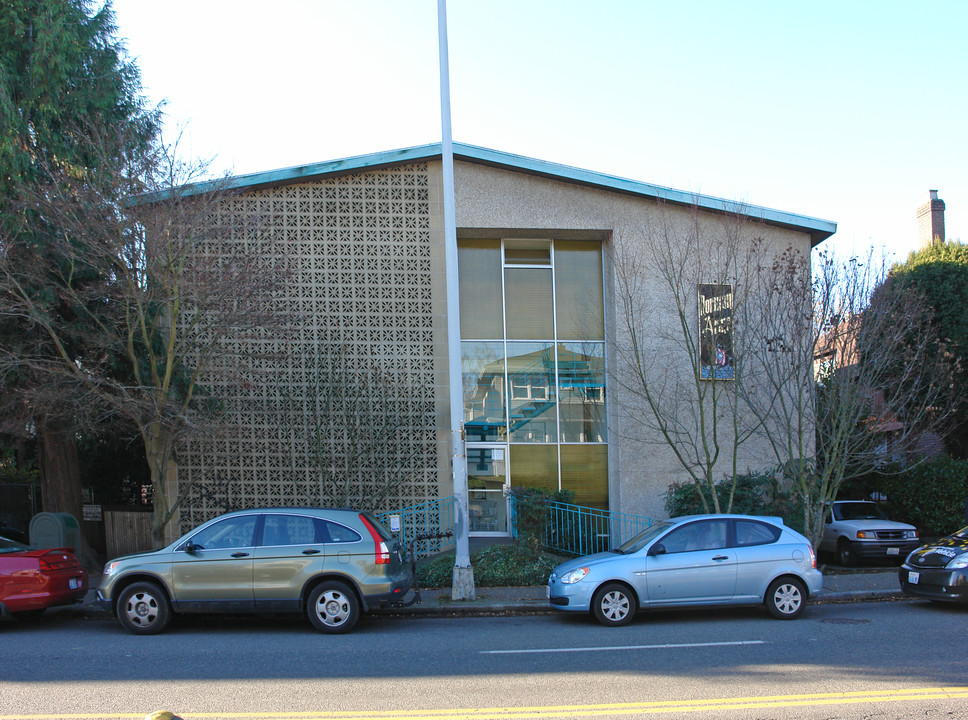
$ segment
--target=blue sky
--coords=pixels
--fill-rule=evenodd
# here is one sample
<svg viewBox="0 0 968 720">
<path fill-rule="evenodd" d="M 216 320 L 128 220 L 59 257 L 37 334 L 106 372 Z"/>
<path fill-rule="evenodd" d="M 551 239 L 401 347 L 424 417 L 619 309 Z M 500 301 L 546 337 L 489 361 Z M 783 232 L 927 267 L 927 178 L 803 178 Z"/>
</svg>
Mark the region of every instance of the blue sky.
<svg viewBox="0 0 968 720">
<path fill-rule="evenodd" d="M 454 140 L 639 180 L 838 222 L 838 234 L 825 243 L 840 253 L 863 253 L 872 245 L 903 259 L 916 245 L 916 209 L 931 188 L 946 202 L 947 238 L 968 241 L 968 1 L 818 0 L 811 2 L 680 0 L 447 0 Z M 120 34 L 141 68 L 146 92 L 154 102 L 165 101 L 170 134 L 183 127 L 192 153 L 214 159 L 218 171 L 254 172 L 440 141 L 436 0 L 170 0 L 113 0 Z"/>
</svg>

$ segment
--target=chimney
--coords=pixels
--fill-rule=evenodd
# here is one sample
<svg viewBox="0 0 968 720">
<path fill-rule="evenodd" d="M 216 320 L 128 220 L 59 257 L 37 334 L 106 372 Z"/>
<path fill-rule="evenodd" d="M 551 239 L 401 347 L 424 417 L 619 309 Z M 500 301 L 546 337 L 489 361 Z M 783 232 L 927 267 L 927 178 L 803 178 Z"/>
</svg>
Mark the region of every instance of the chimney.
<svg viewBox="0 0 968 720">
<path fill-rule="evenodd" d="M 938 190 L 929 190 L 926 202 L 919 207 L 917 213 L 918 220 L 919 244 L 921 250 L 935 245 L 944 244 L 945 240 L 944 214 L 945 206 L 944 200 L 938 199 Z"/>
</svg>

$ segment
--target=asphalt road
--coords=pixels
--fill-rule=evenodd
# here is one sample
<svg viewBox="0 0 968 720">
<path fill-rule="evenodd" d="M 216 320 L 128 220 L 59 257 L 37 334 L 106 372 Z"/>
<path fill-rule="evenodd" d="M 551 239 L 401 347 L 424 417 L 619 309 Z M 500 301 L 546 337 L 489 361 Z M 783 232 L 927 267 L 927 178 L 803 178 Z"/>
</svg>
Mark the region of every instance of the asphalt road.
<svg viewBox="0 0 968 720">
<path fill-rule="evenodd" d="M 0 621 L 0 720 L 46 720 L 140 718 L 151 711 L 167 709 L 183 718 L 397 720 L 472 718 L 617 718 L 659 715 L 669 718 L 968 718 L 968 656 L 963 645 L 968 609 L 905 601 L 811 605 L 799 621 L 777 621 L 757 609 L 644 613 L 626 628 L 603 628 L 585 618 L 554 614 L 474 618 L 365 617 L 352 635 L 317 635 L 303 619 L 282 617 L 180 618 L 164 636 L 138 637 L 125 634 L 114 621 L 53 614 L 34 623 Z"/>
</svg>

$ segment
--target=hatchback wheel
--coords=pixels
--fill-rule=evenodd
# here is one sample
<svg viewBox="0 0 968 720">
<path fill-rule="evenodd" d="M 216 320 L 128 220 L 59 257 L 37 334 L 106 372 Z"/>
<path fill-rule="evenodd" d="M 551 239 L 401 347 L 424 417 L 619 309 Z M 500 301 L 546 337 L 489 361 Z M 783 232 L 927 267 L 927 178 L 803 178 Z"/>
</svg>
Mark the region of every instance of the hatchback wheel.
<svg viewBox="0 0 968 720">
<path fill-rule="evenodd" d="M 360 606 L 355 594 L 346 584 L 336 581 L 328 581 L 322 583 L 313 589 L 308 599 L 307 612 L 310 621 L 317 630 L 329 633 L 345 633 L 352 629 L 357 623 L 360 613 Z"/>
<path fill-rule="evenodd" d="M 795 619 L 802 613 L 806 598 L 806 589 L 802 582 L 794 578 L 781 578 L 774 581 L 769 587 L 766 594 L 765 603 L 770 614 L 779 619 Z"/>
<path fill-rule="evenodd" d="M 601 623 L 608 626 L 620 626 L 628 624 L 635 615 L 636 603 L 634 596 L 626 586 L 618 583 L 609 583 L 598 589 L 593 597 L 592 608 L 595 618 Z"/>
<path fill-rule="evenodd" d="M 124 628 L 134 634 L 147 635 L 160 633 L 167 627 L 171 618 L 171 611 L 166 594 L 157 584 L 149 582 L 137 582 L 124 589 L 118 599 L 117 612 L 119 621 Z"/>
</svg>

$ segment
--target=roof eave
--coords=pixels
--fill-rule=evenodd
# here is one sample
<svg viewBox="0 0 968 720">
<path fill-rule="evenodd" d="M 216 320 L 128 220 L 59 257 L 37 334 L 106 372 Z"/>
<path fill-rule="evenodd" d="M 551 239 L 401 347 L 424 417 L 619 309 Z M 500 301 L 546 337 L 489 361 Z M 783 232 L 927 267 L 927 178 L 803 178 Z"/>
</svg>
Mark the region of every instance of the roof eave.
<svg viewBox="0 0 968 720">
<path fill-rule="evenodd" d="M 717 213 L 746 215 L 769 224 L 811 234 L 811 245 L 816 245 L 835 233 L 838 225 L 834 222 L 674 189 L 481 147 L 462 143 L 453 143 L 455 158 L 491 166 L 511 169 L 555 180 L 571 182 L 681 205 L 693 206 Z M 219 191 L 252 189 L 258 187 L 270 187 L 302 182 L 323 176 L 330 176 L 437 158 L 443 153 L 439 142 L 424 145 L 268 171 L 235 176 L 193 184 L 179 189 L 187 196 Z M 168 193 L 161 193 L 140 197 L 141 202 L 152 202 Z"/>
</svg>

